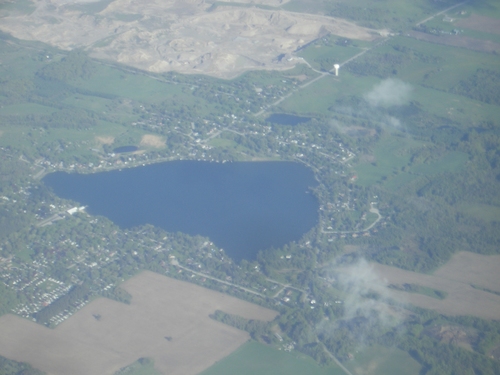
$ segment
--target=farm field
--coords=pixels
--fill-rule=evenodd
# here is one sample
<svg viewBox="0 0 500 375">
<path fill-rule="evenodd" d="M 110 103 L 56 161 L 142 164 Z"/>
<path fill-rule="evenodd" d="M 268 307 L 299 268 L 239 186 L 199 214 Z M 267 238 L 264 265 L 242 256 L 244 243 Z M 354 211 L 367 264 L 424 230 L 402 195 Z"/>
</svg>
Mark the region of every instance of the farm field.
<svg viewBox="0 0 500 375">
<path fill-rule="evenodd" d="M 468 252 L 459 252 L 453 256 L 447 264 L 434 272 L 434 276 L 445 278 L 454 279 L 465 282 L 499 292 L 500 292 L 500 278 L 498 277 L 500 269 L 500 255 L 494 255 L 492 256 L 476 254 Z"/>
<path fill-rule="evenodd" d="M 353 360 L 346 363 L 346 367 L 356 375 L 386 375 L 390 374 L 407 375 L 416 375 L 420 373 L 421 366 L 407 353 L 397 349 L 378 346 L 364 348 L 355 353 Z"/>
<path fill-rule="evenodd" d="M 453 152 L 447 153 L 441 157 L 427 163 L 419 162 L 410 163 L 411 156 L 414 151 L 426 145 L 409 137 L 393 137 L 382 138 L 371 156 L 372 163 L 364 162 L 359 164 L 354 168 L 358 175 L 357 184 L 364 186 L 368 186 L 376 183 L 380 183 L 390 190 L 396 190 L 402 187 L 421 176 L 430 176 L 445 172 L 455 172 L 461 169 L 468 159 L 467 153 Z M 402 171 L 403 167 L 406 172 Z"/>
<path fill-rule="evenodd" d="M 201 375 L 231 375 L 235 374 L 242 375 L 301 375 L 305 374 L 312 375 L 344 375 L 344 371 L 337 366 L 322 367 L 315 363 L 311 358 L 304 355 L 297 354 L 297 352 L 289 353 L 255 342 L 248 342 L 242 346 L 236 351 L 200 374 Z"/>
<path fill-rule="evenodd" d="M 77 375 L 112 374 L 142 357 L 152 358 L 158 371 L 165 374 L 197 374 L 232 352 L 250 338 L 247 333 L 213 320 L 208 316 L 218 309 L 250 319 L 271 320 L 276 316 L 276 312 L 227 295 L 150 272 L 144 272 L 120 285 L 133 296 L 131 304 L 127 305 L 103 298 L 98 299 L 83 308 L 65 322 L 53 330 L 12 315 L 5 315 L 0 318 L 0 354 L 9 358 L 29 363 L 33 366 L 54 375 Z"/>
<path fill-rule="evenodd" d="M 154 362 L 148 358 L 142 358 L 130 365 L 123 368 L 114 374 L 115 375 L 161 375 L 161 373 L 157 371 L 154 367 Z"/>
<path fill-rule="evenodd" d="M 300 51 L 298 55 L 302 57 L 314 68 L 318 70 L 331 70 L 334 63 L 339 63 L 352 57 L 362 51 L 359 47 L 347 47 L 336 45 L 329 45 L 313 44 Z"/>
<path fill-rule="evenodd" d="M 468 252 L 461 252 L 454 255 L 450 261 L 430 275 L 422 274 L 380 264 L 374 264 L 373 269 L 386 284 L 400 285 L 405 284 L 413 284 L 447 293 L 446 297 L 441 300 L 421 294 L 390 290 L 393 297 L 403 302 L 408 302 L 417 306 L 434 310 L 447 315 L 471 315 L 487 319 L 500 319 L 500 296 L 494 293 L 485 291 L 500 292 L 500 281 L 498 277 L 500 270 L 500 255 L 490 256 L 480 255 Z"/>
<path fill-rule="evenodd" d="M 369 91 L 380 80 L 374 77 L 367 77 L 359 78 L 341 69 L 338 77 L 329 75 L 317 81 L 296 93 L 291 96 L 281 103 L 276 112 L 303 114 L 324 114 L 331 115 L 329 108 L 337 106 L 336 99 L 343 96 L 348 97 L 354 95 L 361 95 Z"/>
</svg>

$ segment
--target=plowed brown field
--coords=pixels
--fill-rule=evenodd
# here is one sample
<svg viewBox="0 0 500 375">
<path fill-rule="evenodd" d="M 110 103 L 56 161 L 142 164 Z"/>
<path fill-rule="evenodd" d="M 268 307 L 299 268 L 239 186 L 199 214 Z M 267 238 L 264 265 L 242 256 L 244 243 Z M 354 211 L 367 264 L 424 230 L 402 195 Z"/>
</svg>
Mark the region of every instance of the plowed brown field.
<svg viewBox="0 0 500 375">
<path fill-rule="evenodd" d="M 103 298 L 93 301 L 55 329 L 50 329 L 13 315 L 0 316 L 0 354 L 11 359 L 27 362 L 49 374 L 60 375 L 96 375 L 112 374 L 141 357 L 152 357 L 155 361 L 155 367 L 163 374 L 182 375 L 197 374 L 232 352 L 249 338 L 247 333 L 210 319 L 209 315 L 218 309 L 250 319 L 271 320 L 276 316 L 276 312 L 236 298 L 189 283 L 176 280 L 151 272 L 144 272 L 121 285 L 133 296 L 131 305 L 127 305 Z"/>
</svg>

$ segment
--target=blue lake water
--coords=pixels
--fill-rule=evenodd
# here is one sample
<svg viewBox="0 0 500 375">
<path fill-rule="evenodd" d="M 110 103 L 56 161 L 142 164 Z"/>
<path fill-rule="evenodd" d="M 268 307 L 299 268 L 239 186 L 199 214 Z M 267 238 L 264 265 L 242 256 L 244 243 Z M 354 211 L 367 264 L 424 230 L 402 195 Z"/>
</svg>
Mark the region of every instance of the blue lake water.
<svg viewBox="0 0 500 375">
<path fill-rule="evenodd" d="M 175 161 L 134 168 L 91 174 L 72 174 L 58 172 L 47 175 L 43 180 L 58 196 L 74 200 L 87 207 L 89 214 L 106 216 L 123 229 L 145 224 L 151 224 L 170 232 L 182 232 L 193 235 L 207 236 L 218 246 L 223 248 L 236 262 L 242 259 L 253 260 L 259 251 L 274 247 L 280 247 L 289 242 L 299 239 L 318 222 L 318 202 L 308 188 L 318 185 L 312 171 L 301 164 L 290 162 L 258 162 L 214 163 L 195 161 Z"/>
<path fill-rule="evenodd" d="M 303 117 L 294 115 L 284 114 L 274 113 L 269 116 L 265 121 L 281 125 L 296 125 L 298 124 L 307 122 L 311 120 L 311 118 L 309 117 Z"/>
</svg>

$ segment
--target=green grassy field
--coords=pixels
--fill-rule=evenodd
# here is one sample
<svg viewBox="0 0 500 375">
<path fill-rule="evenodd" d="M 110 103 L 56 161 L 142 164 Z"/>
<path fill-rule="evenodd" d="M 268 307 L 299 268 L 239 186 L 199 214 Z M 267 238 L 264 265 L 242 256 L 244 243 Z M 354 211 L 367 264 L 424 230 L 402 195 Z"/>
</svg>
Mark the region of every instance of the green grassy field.
<svg viewBox="0 0 500 375">
<path fill-rule="evenodd" d="M 66 98 L 61 102 L 72 106 L 90 110 L 100 112 L 108 111 L 110 106 L 113 105 L 113 100 L 89 95 L 75 94 Z"/>
<path fill-rule="evenodd" d="M 500 35 L 492 33 L 478 31 L 470 29 L 465 28 L 462 26 L 458 25 L 456 21 L 466 17 L 461 16 L 458 12 L 450 14 L 455 21 L 451 22 L 443 21 L 443 17 L 437 17 L 430 21 L 425 24 L 429 29 L 434 28 L 437 30 L 441 30 L 445 32 L 449 32 L 453 33 L 455 29 L 456 30 L 460 30 L 458 36 L 464 36 L 484 40 L 489 40 L 498 43 L 500 42 Z"/>
<path fill-rule="evenodd" d="M 375 150 L 374 155 L 376 159 L 376 163 L 362 163 L 355 167 L 358 176 L 357 183 L 362 186 L 368 186 L 373 184 L 380 183 L 387 188 L 394 191 L 403 187 L 421 176 L 430 176 L 445 172 L 455 172 L 462 168 L 468 159 L 468 155 L 460 152 L 450 152 L 438 159 L 428 163 L 419 163 L 408 166 L 412 152 L 412 148 L 419 147 L 419 143 L 408 138 L 404 140 L 393 138 L 387 138 L 381 141 Z M 406 169 L 402 170 L 406 165 Z"/>
<path fill-rule="evenodd" d="M 481 220 L 488 221 L 486 222 L 500 221 L 500 207 L 491 205 L 476 203 L 464 203 L 459 206 L 460 211 Z"/>
<path fill-rule="evenodd" d="M 253 375 L 257 374 L 262 375 L 346 375 L 338 366 L 322 367 L 316 364 L 311 358 L 304 355 L 297 354 L 296 352 L 288 353 L 266 345 L 255 342 L 248 342 L 227 357 L 203 372 L 199 375 Z"/>
<path fill-rule="evenodd" d="M 136 74 L 125 72 L 106 66 L 100 66 L 95 74 L 87 80 L 80 80 L 76 83 L 80 88 L 105 94 L 128 98 L 144 102 L 157 103 L 171 98 L 175 95 L 179 96 L 181 100 L 191 103 L 193 100 L 193 95 L 183 95 L 182 89 L 184 85 L 169 83 L 140 74 Z"/>
<path fill-rule="evenodd" d="M 415 292 L 416 293 L 428 296 L 432 298 L 438 299 L 441 300 L 445 299 L 448 293 L 443 291 L 433 289 L 428 287 L 418 286 Z"/>
<path fill-rule="evenodd" d="M 487 69 L 497 71 L 500 60 L 496 55 L 471 51 L 465 49 L 433 44 L 405 37 L 394 37 L 386 44 L 381 46 L 359 58 L 359 61 L 369 61 L 374 56 L 401 56 L 404 62 L 397 67 L 397 74 L 392 78 L 398 78 L 405 82 L 412 84 L 413 88 L 410 99 L 418 103 L 430 114 L 449 119 L 456 123 L 469 124 L 476 127 L 480 122 L 495 121 L 500 115 L 500 107 L 477 101 L 461 95 L 457 95 L 449 92 L 463 80 L 473 75 L 478 68 Z M 313 113 L 332 114 L 328 109 L 334 105 L 336 100 L 352 96 L 362 97 L 384 78 L 380 77 L 350 74 L 346 69 L 341 69 L 339 77 L 328 76 L 321 79 L 294 94 L 279 105 L 281 111 L 288 113 L 306 114 Z M 309 60 L 313 61 L 316 55 L 321 55 L 322 47 L 317 49 L 311 45 L 303 53 L 309 56 Z"/>
<path fill-rule="evenodd" d="M 456 172 L 460 170 L 469 158 L 467 154 L 460 152 L 449 152 L 440 158 L 432 162 L 427 164 L 423 163 L 410 167 L 410 171 L 417 174 L 423 174 L 428 176 L 433 175 L 444 172 Z"/>
<path fill-rule="evenodd" d="M 366 215 L 366 219 L 364 227 L 366 228 L 378 219 L 378 215 L 374 213 L 370 212 L 369 211 Z"/>
<path fill-rule="evenodd" d="M 374 77 L 364 77 L 360 78 L 347 72 L 341 72 L 337 78 L 329 75 L 317 81 L 296 93 L 280 104 L 279 110 L 284 113 L 311 114 L 318 113 L 331 115 L 330 107 L 335 105 L 336 100 L 340 98 L 355 95 L 361 96 L 372 88 L 379 80 Z"/>
<path fill-rule="evenodd" d="M 334 63 L 340 63 L 354 56 L 358 53 L 362 51 L 362 49 L 351 46 L 346 47 L 335 45 L 327 46 L 320 43 L 318 44 L 313 44 L 300 51 L 298 55 L 302 57 L 314 68 L 318 70 L 331 70 Z"/>
<path fill-rule="evenodd" d="M 390 28 L 394 30 L 409 28 L 415 23 L 425 18 L 431 14 L 444 9 L 448 6 L 453 5 L 452 1 L 431 2 L 423 0 L 389 0 L 381 2 L 367 2 L 363 0 L 314 1 L 304 0 L 292 0 L 283 6 L 284 9 L 292 11 L 308 13 L 316 13 L 353 20 L 358 24 L 365 26 L 376 28 Z"/>
<path fill-rule="evenodd" d="M 21 104 L 5 105 L 0 108 L 0 115 L 26 115 L 35 114 L 48 115 L 56 111 L 56 108 L 46 106 L 34 103 L 23 103 Z"/>
<path fill-rule="evenodd" d="M 481 15 L 495 18 L 500 19 L 500 4 L 495 0 L 486 0 L 484 1 L 474 1 L 464 5 L 463 9 L 469 12 L 472 12 Z"/>
<path fill-rule="evenodd" d="M 351 371 L 356 374 L 383 375 L 419 375 L 421 367 L 409 354 L 398 349 L 390 349 L 378 346 L 374 347 L 365 348 L 354 354 L 354 359 L 346 363 L 346 367 Z"/>
<path fill-rule="evenodd" d="M 235 148 L 239 145 L 236 142 L 228 139 L 222 138 L 214 138 L 209 141 L 209 144 L 214 147 L 225 148 Z"/>
<path fill-rule="evenodd" d="M 448 294 L 447 292 L 423 286 L 416 284 L 404 284 L 404 287 L 398 287 L 392 286 L 388 286 L 397 290 L 401 290 L 410 293 L 414 293 L 424 295 L 433 298 L 441 300 L 445 299 Z"/>
<path fill-rule="evenodd" d="M 413 58 L 406 64 L 398 69 L 398 77 L 412 83 L 424 83 L 433 87 L 444 89 L 448 88 L 453 85 L 461 79 L 474 72 L 479 67 L 493 69 L 498 68 L 498 57 L 492 54 L 478 52 L 460 48 L 430 43 L 402 36 L 398 36 L 391 39 L 389 43 L 377 49 L 376 53 L 387 53 L 402 54 L 409 53 L 408 50 L 397 51 L 394 47 L 403 46 L 410 49 Z M 433 79 L 425 79 L 427 73 Z"/>
<path fill-rule="evenodd" d="M 375 162 L 371 163 L 362 163 L 355 167 L 358 178 L 356 182 L 362 186 L 367 186 L 387 180 L 395 174 L 400 172 L 402 168 L 408 164 L 410 160 L 412 149 L 420 146 L 419 142 L 415 141 L 408 137 L 393 137 L 387 136 L 378 143 L 374 151 Z"/>
</svg>

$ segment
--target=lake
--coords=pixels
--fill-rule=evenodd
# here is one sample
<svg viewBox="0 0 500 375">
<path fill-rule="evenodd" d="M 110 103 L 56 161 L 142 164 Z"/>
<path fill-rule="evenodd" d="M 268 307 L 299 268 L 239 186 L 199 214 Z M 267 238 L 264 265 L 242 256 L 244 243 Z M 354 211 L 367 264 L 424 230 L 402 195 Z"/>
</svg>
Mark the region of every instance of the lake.
<svg viewBox="0 0 500 375">
<path fill-rule="evenodd" d="M 202 235 L 208 237 L 234 260 L 254 260 L 259 250 L 282 246 L 291 241 L 298 240 L 318 222 L 318 202 L 309 188 L 317 185 L 313 172 L 302 164 L 291 162 L 254 162 L 214 163 L 195 161 L 175 161 L 133 168 L 90 174 L 69 174 L 65 172 L 58 172 L 47 175 L 43 180 L 59 197 L 74 200 L 87 207 L 88 213 L 107 217 L 123 229 L 150 223 L 169 232 L 182 232 L 192 235 Z"/>
<path fill-rule="evenodd" d="M 284 114 L 274 113 L 276 114 L 271 114 L 267 119 L 266 117 L 266 121 L 269 122 L 281 125 L 296 125 L 298 124 L 307 122 L 311 120 L 311 118 L 309 117 L 303 117 L 294 115 Z"/>
</svg>

